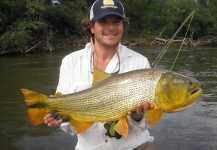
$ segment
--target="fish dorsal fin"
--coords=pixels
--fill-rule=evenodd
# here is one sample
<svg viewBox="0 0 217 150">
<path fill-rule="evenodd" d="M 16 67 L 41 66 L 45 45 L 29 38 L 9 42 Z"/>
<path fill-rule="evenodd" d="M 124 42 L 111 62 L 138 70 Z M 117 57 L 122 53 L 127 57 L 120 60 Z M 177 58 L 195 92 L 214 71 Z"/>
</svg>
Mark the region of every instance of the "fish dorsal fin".
<svg viewBox="0 0 217 150">
<path fill-rule="evenodd" d="M 100 70 L 101 69 L 94 68 L 93 71 L 93 79 L 92 86 L 93 86 L 102 81 L 110 77 L 111 75 L 105 72 Z"/>
</svg>

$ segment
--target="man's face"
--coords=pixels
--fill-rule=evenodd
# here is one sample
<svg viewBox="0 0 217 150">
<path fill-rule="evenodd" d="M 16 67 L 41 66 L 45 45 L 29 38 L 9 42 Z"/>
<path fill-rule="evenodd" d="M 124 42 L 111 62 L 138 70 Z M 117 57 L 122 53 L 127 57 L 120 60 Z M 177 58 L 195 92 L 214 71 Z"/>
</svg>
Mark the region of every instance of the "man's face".
<svg viewBox="0 0 217 150">
<path fill-rule="evenodd" d="M 91 32 L 94 34 L 95 38 L 95 44 L 99 44 L 104 47 L 109 48 L 116 48 L 120 41 L 122 37 L 123 33 L 123 23 L 122 18 L 115 15 L 110 15 L 105 17 L 104 17 L 94 23 L 94 24 L 91 28 Z"/>
</svg>

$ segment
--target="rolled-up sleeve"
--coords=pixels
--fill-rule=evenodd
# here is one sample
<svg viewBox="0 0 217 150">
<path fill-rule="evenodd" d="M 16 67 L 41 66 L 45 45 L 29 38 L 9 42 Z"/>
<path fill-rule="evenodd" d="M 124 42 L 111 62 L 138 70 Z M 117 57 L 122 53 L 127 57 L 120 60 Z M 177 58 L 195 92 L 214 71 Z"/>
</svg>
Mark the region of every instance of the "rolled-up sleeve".
<svg viewBox="0 0 217 150">
<path fill-rule="evenodd" d="M 60 129 L 67 133 L 71 133 L 69 134 L 74 135 L 76 134 L 76 129 L 67 122 L 63 123 L 62 123 L 60 127 Z"/>
<path fill-rule="evenodd" d="M 128 119 L 130 127 L 135 133 L 136 131 L 137 136 L 138 135 L 142 132 L 148 129 L 149 127 L 148 123 L 147 122 L 145 117 L 143 117 L 143 119 L 139 122 L 137 122 L 134 120 L 129 116 L 128 115 Z"/>
</svg>

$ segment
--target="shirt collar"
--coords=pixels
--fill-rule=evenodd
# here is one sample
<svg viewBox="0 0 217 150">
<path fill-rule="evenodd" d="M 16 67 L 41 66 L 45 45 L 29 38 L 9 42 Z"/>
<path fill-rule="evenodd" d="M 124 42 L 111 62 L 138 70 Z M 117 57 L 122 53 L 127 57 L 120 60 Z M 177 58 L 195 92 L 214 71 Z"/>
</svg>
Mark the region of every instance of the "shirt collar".
<svg viewBox="0 0 217 150">
<path fill-rule="evenodd" d="M 91 63 L 92 58 L 90 57 L 92 57 L 93 49 L 90 43 L 87 43 L 84 49 L 80 55 L 82 57 L 84 61 L 83 62 L 84 66 L 90 71 L 93 71 L 91 70 L 92 68 L 92 61 Z M 106 72 L 110 73 L 116 71 L 117 71 L 119 63 L 118 65 L 118 57 L 116 53 L 113 58 L 112 58 L 110 63 L 108 65 L 106 69 Z M 119 43 L 118 47 L 118 51 L 117 49 L 120 58 L 120 62 L 121 64 L 121 60 L 125 58 L 133 56 L 131 55 L 133 54 L 128 51 L 126 51 L 127 47 Z"/>
<path fill-rule="evenodd" d="M 124 58 L 132 56 L 131 52 L 130 54 L 129 51 L 126 51 L 127 47 L 121 44 L 119 44 L 118 52 L 120 57 L 120 58 Z"/>
</svg>

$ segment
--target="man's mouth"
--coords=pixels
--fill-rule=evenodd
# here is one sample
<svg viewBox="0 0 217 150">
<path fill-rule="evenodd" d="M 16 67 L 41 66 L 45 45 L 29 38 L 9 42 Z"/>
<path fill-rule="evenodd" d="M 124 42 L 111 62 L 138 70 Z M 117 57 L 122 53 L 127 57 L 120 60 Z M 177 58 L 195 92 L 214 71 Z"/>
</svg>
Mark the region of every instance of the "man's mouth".
<svg viewBox="0 0 217 150">
<path fill-rule="evenodd" d="M 116 36 L 118 34 L 103 34 L 106 36 Z"/>
</svg>

